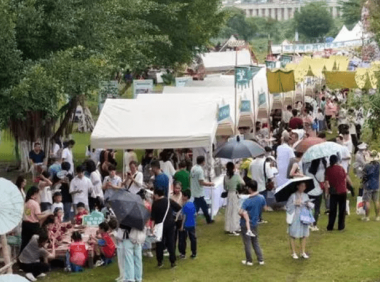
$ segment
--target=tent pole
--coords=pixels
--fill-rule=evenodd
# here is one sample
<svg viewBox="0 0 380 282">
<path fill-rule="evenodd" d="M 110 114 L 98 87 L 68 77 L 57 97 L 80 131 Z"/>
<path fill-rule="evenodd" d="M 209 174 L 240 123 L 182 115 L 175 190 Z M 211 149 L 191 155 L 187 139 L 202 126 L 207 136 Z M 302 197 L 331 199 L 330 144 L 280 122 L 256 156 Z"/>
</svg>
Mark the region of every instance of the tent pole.
<svg viewBox="0 0 380 282">
<path fill-rule="evenodd" d="M 237 90 L 236 81 L 235 83 L 235 106 L 234 111 L 235 115 L 235 119 L 234 134 L 237 135 L 237 129 L 238 125 L 237 116 Z M 234 76 L 235 74 L 235 81 L 236 79 L 236 70 L 238 58 L 238 47 L 236 48 L 235 57 L 235 71 Z"/>
<path fill-rule="evenodd" d="M 254 85 L 254 77 L 252 77 L 252 100 L 253 106 L 252 104 L 253 108 L 252 110 L 253 112 L 253 132 L 255 138 L 256 136 L 256 119 L 255 102 Z"/>
</svg>

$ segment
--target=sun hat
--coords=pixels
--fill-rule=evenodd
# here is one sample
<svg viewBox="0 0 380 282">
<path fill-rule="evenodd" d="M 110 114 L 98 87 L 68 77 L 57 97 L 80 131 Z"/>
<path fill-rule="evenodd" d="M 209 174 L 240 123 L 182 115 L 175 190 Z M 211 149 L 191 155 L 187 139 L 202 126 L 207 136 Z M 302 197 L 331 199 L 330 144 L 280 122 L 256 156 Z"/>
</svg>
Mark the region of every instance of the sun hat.
<svg viewBox="0 0 380 282">
<path fill-rule="evenodd" d="M 364 150 L 368 148 L 368 145 L 364 142 L 362 143 L 359 145 L 358 146 L 359 151 L 360 150 Z"/>
</svg>

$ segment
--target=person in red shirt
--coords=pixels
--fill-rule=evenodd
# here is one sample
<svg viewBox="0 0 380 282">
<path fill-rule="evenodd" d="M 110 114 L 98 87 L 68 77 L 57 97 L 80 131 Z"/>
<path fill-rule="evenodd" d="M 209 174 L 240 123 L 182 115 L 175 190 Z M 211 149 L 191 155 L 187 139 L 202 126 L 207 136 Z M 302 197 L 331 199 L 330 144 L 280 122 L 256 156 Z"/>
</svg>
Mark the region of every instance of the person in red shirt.
<svg viewBox="0 0 380 282">
<path fill-rule="evenodd" d="M 66 266 L 65 271 L 70 272 L 78 272 L 83 271 L 83 267 L 86 265 L 88 257 L 88 250 L 86 244 L 82 241 L 82 237 L 80 233 L 78 231 L 74 231 L 76 232 L 73 232 L 71 238 L 72 242 L 70 245 L 68 252 L 66 254 Z"/>
<path fill-rule="evenodd" d="M 328 232 L 333 230 L 337 214 L 337 210 L 339 205 L 338 228 L 340 231 L 345 229 L 346 202 L 347 196 L 347 191 L 346 180 L 347 176 L 345 171 L 343 167 L 338 164 L 338 158 L 335 154 L 330 157 L 330 166 L 326 169 L 325 176 L 325 191 L 327 195 L 330 194 L 330 205 L 329 220 L 327 228 Z"/>
<path fill-rule="evenodd" d="M 77 205 L 77 214 L 75 216 L 75 224 L 78 225 L 82 225 L 83 221 L 83 217 L 84 215 L 88 215 L 88 212 L 85 207 L 85 204 L 81 202 L 80 201 Z"/>
<path fill-rule="evenodd" d="M 301 118 L 297 117 L 298 113 L 299 112 L 295 109 L 292 110 L 293 117 L 290 119 L 289 124 L 289 128 L 294 129 L 302 129 L 303 127 L 303 120 Z"/>
<path fill-rule="evenodd" d="M 115 254 L 115 250 L 116 248 L 114 243 L 108 232 L 109 230 L 109 225 L 105 222 L 101 222 L 103 223 L 99 224 L 99 229 L 97 233 L 97 237 L 95 239 L 91 234 L 89 241 L 89 243 L 91 243 L 95 245 L 95 253 L 99 256 L 102 258 L 96 262 L 95 266 L 97 267 L 106 264 L 106 265 L 112 262 L 112 259 Z"/>
</svg>

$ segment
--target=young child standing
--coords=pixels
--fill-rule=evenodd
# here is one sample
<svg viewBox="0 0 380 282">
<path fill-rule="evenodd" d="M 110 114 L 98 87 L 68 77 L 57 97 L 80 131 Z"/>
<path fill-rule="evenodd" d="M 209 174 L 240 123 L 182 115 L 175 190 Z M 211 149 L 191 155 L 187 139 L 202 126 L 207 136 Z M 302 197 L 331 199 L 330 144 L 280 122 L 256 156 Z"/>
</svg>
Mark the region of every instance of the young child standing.
<svg viewBox="0 0 380 282">
<path fill-rule="evenodd" d="M 56 208 L 61 208 L 63 211 L 64 207 L 62 201 L 62 196 L 61 192 L 55 192 L 53 195 L 53 203 L 51 207 L 51 212 L 53 212 L 54 213 Z"/>
<path fill-rule="evenodd" d="M 82 241 L 82 237 L 80 233 L 78 231 L 74 231 L 76 232 L 73 232 L 71 238 L 72 242 L 70 245 L 68 252 L 66 254 L 66 266 L 65 271 L 68 272 L 79 272 L 83 271 L 83 267 L 86 265 L 88 257 L 88 249 L 86 244 Z"/>
<path fill-rule="evenodd" d="M 91 234 L 90 236 L 89 243 L 91 243 L 95 245 L 95 252 L 98 257 L 100 256 L 100 259 L 96 262 L 95 266 L 97 267 L 106 264 L 106 265 L 112 262 L 112 259 L 115 253 L 115 245 L 113 241 L 108 232 L 109 230 L 109 226 L 106 222 L 102 222 L 99 226 L 98 234 L 96 238 L 94 238 Z"/>
<path fill-rule="evenodd" d="M 191 197 L 191 190 L 186 190 L 182 192 L 182 197 L 184 204 L 182 210 L 183 217 L 182 226 L 179 233 L 179 240 L 180 258 L 186 258 L 187 236 L 189 236 L 190 241 L 191 245 L 191 249 L 192 253 L 191 258 L 195 259 L 197 255 L 197 247 L 196 228 L 195 230 L 196 222 L 196 212 L 195 207 L 193 203 L 189 201 Z"/>
<path fill-rule="evenodd" d="M 88 215 L 88 212 L 85 207 L 85 204 L 81 202 L 78 202 L 76 210 L 77 212 L 75 216 L 75 224 L 80 225 L 82 225 L 83 221 L 83 217 L 84 215 Z"/>
</svg>

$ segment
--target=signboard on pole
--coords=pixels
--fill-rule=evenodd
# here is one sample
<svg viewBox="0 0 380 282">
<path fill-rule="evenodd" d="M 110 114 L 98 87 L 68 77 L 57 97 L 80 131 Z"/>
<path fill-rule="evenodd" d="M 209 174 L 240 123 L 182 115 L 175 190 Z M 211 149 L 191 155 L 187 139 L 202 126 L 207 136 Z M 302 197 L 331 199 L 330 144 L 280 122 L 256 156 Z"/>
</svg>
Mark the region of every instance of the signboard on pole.
<svg viewBox="0 0 380 282">
<path fill-rule="evenodd" d="M 225 120 L 229 118 L 230 118 L 230 105 L 228 104 L 220 107 L 219 106 L 218 115 L 218 122 L 224 121 Z"/>
<path fill-rule="evenodd" d="M 149 79 L 145 80 L 133 80 L 133 98 L 137 98 L 137 95 L 140 94 L 148 94 L 153 92 L 153 81 L 152 79 Z"/>
<path fill-rule="evenodd" d="M 100 90 L 99 88 L 98 106 L 99 110 L 100 113 L 102 109 L 107 98 L 111 98 L 114 99 L 119 97 L 118 81 L 101 81 L 99 86 Z"/>
<path fill-rule="evenodd" d="M 266 102 L 266 93 L 264 92 L 262 92 L 260 93 L 258 99 L 259 97 L 259 107 L 265 104 Z"/>
</svg>

